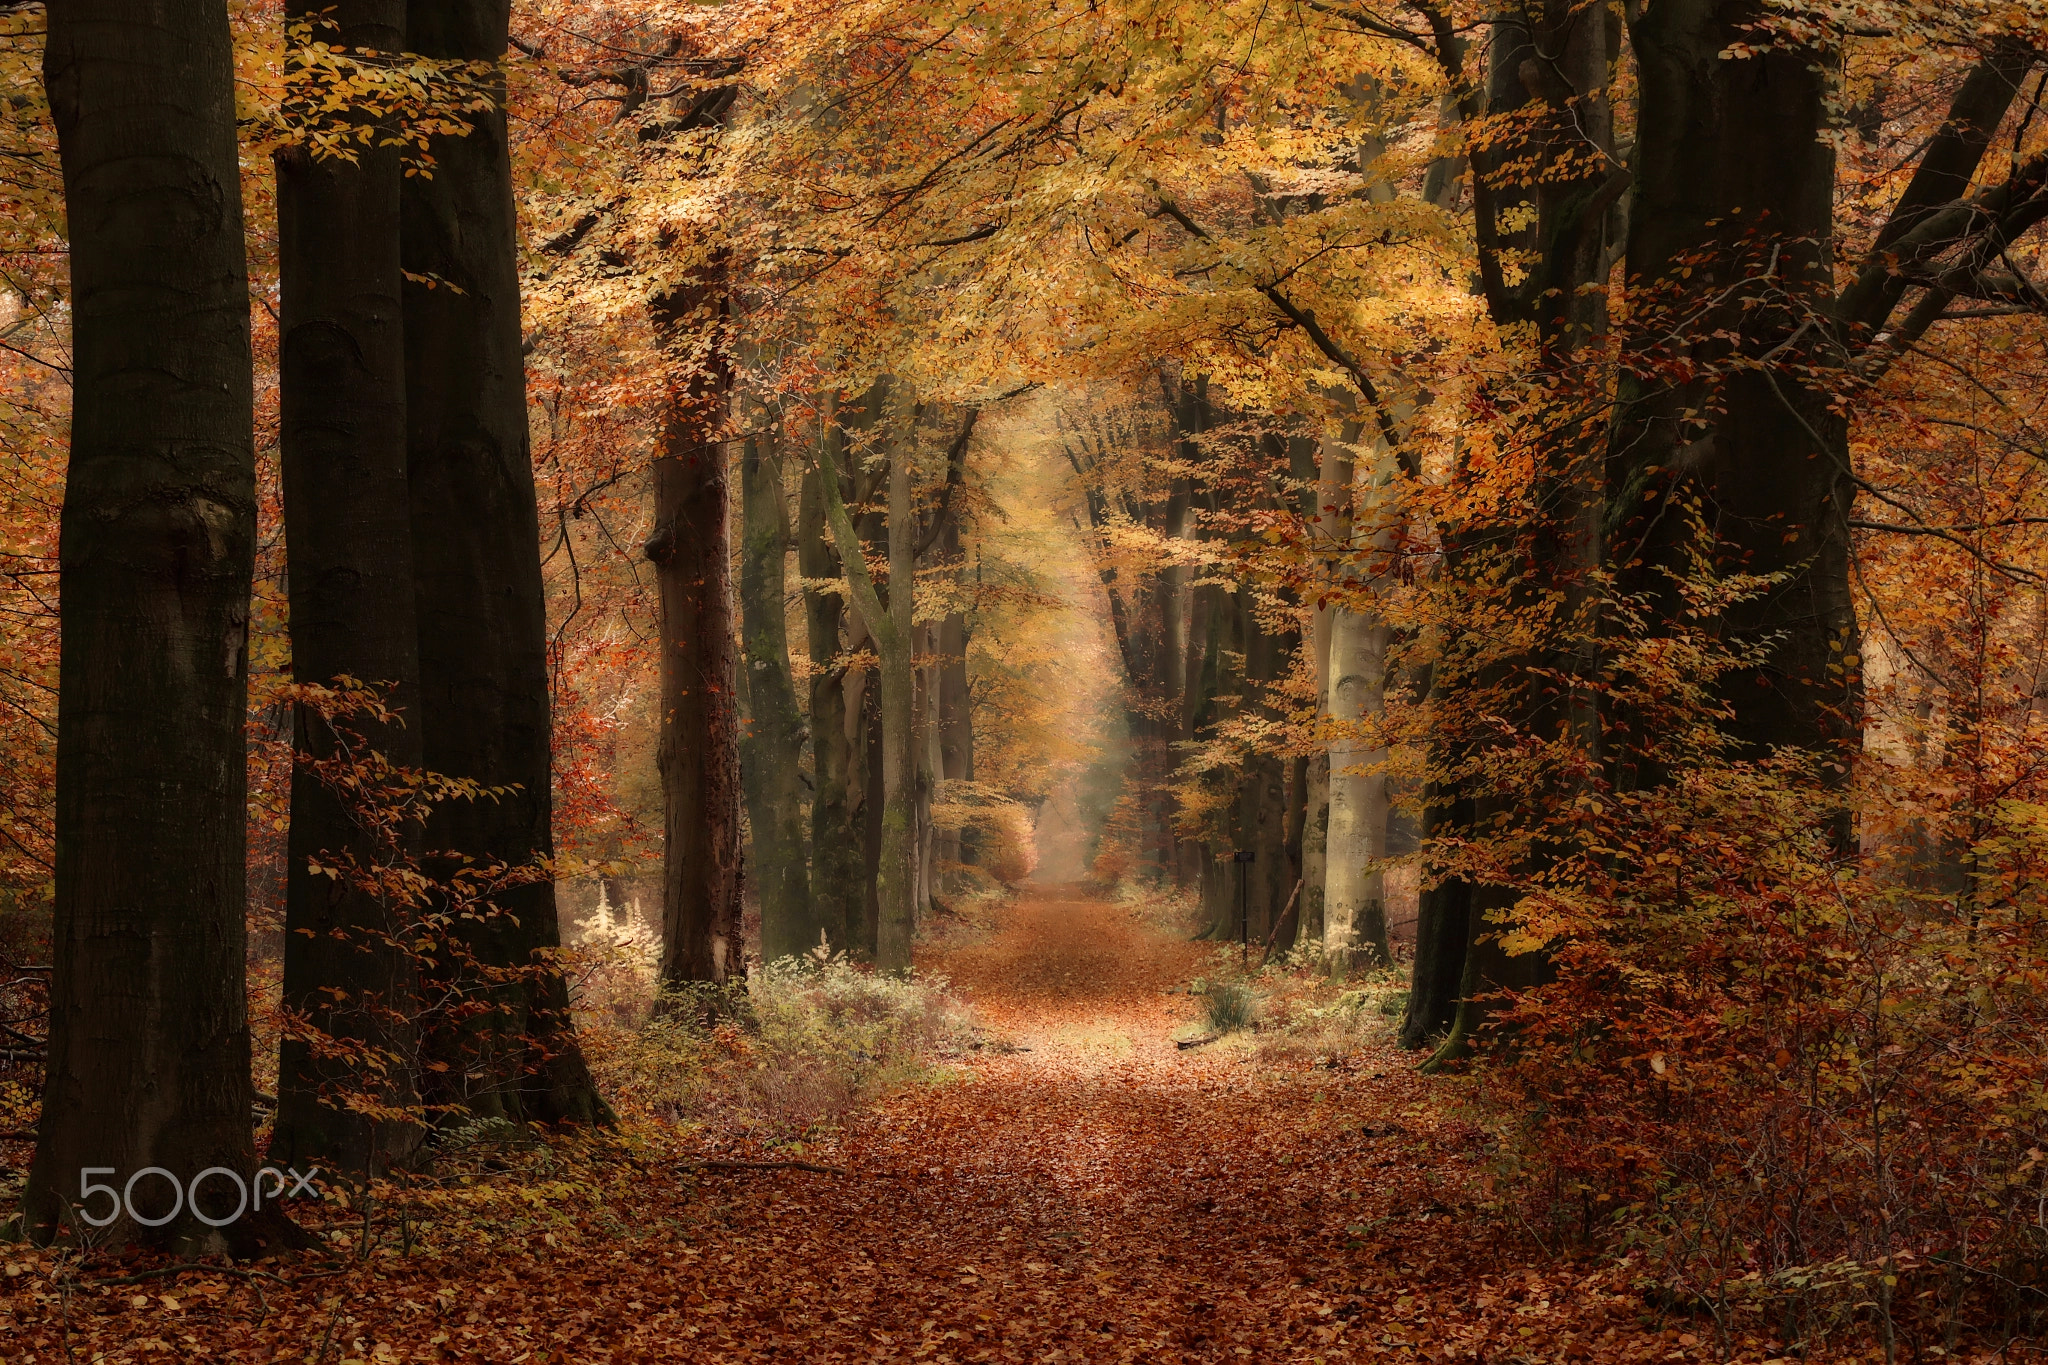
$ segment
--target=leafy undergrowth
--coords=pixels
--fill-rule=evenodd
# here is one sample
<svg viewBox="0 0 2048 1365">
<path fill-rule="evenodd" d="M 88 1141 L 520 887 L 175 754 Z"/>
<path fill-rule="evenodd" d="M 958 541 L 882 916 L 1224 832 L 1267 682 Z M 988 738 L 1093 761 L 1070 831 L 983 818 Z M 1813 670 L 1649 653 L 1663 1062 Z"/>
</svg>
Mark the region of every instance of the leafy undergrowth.
<svg viewBox="0 0 2048 1365">
<path fill-rule="evenodd" d="M 970 1012 L 947 992 L 945 981 L 925 976 L 902 980 L 871 974 L 837 956 L 785 960 L 753 972 L 742 988 L 671 995 L 654 1015 L 635 1028 L 606 1023 L 585 1029 L 586 1050 L 602 1090 L 626 1119 L 629 1133 L 650 1122 L 669 1136 L 694 1136 L 707 1151 L 756 1143 L 793 1144 L 816 1138 L 859 1106 L 901 1085 L 930 1077 L 937 1063 L 967 1054 L 983 1044 Z"/>
<path fill-rule="evenodd" d="M 7 1250 L 0 1341 L 6 1361 L 201 1359 L 249 1361 L 1230 1361 L 1472 1360 L 1493 1362 L 1770 1360 L 1788 1351 L 1761 1331 L 1718 1336 L 1710 1318 L 1650 1292 L 1632 1263 L 1580 1261 L 1545 1249 L 1491 1193 L 1494 1141 L 1465 1115 L 1463 1081 L 1424 1080 L 1386 1040 L 1380 985 L 1334 988 L 1279 972 L 1257 980 L 1267 1027 L 1184 1053 L 1170 1039 L 1199 1016 L 1185 983 L 1215 969 L 1213 950 L 1159 935 L 1129 908 L 1048 893 L 1019 901 L 990 940 L 925 955 L 1015 1048 L 959 1062 L 954 1083 L 900 1087 L 811 1135 L 799 1159 L 817 1169 L 703 1165 L 703 1122 L 632 1118 L 618 1138 L 526 1144 L 523 1135 L 480 1131 L 407 1206 L 325 1208 L 326 1255 L 285 1259 L 242 1276 L 211 1269 L 117 1284 L 143 1267 Z M 1816 1360 L 1880 1359 L 1852 1328 L 1809 1352 Z M 1964 1338 L 1956 1357 L 1994 1353 Z"/>
</svg>

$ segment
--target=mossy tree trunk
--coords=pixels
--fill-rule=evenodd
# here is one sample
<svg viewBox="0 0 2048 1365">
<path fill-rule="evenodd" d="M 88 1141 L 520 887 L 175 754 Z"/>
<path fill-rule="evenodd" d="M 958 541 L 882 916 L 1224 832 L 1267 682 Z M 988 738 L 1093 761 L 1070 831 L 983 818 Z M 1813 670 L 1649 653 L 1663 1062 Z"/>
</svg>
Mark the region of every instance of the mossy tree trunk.
<svg viewBox="0 0 2048 1365">
<path fill-rule="evenodd" d="M 808 951 L 818 943 L 818 925 L 812 913 L 805 846 L 802 769 L 804 716 L 798 702 L 787 644 L 785 576 L 789 539 L 778 437 L 772 433 L 747 437 L 742 448 L 742 538 L 739 576 L 745 651 L 744 679 L 749 721 L 741 753 L 743 785 L 752 837 L 753 879 L 761 901 L 761 957 L 769 961 Z"/>
</svg>

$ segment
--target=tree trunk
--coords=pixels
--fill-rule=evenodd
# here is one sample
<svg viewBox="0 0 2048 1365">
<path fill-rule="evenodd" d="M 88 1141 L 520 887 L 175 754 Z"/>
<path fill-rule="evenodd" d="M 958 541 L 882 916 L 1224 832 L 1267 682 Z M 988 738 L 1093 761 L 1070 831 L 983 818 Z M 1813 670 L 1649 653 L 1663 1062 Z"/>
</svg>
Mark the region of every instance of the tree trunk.
<svg viewBox="0 0 2048 1365">
<path fill-rule="evenodd" d="M 1495 24 L 1489 54 L 1488 113 L 1522 119 L 1527 131 L 1513 148 L 1500 142 L 1474 155 L 1475 222 L 1482 288 L 1495 323 L 1525 331 L 1537 345 L 1530 379 L 1549 389 L 1551 410 L 1564 415 L 1542 431 L 1523 522 L 1476 537 L 1460 529 L 1445 535 L 1444 572 L 1465 577 L 1480 602 L 1497 570 L 1507 571 L 1501 605 L 1514 612 L 1550 607 L 1567 639 L 1532 653 L 1510 654 L 1480 626 L 1446 645 L 1467 667 L 1433 672 L 1438 723 L 1430 767 L 1442 773 L 1478 761 L 1479 779 L 1434 792 L 1424 820 L 1434 838 L 1480 837 L 1538 820 L 1555 793 L 1493 790 L 1482 750 L 1496 723 L 1471 709 L 1473 701 L 1531 732 L 1594 747 L 1598 740 L 1589 687 L 1552 685 L 1548 678 L 1579 678 L 1592 663 L 1582 654 L 1593 627 L 1585 616 L 1596 555 L 1601 424 L 1582 415 L 1608 412 L 1608 397 L 1584 360 L 1607 331 L 1606 283 L 1618 204 L 1631 179 L 1615 152 L 1610 92 L 1620 45 L 1617 15 L 1550 1 Z M 1535 985 L 1549 974 L 1548 956 L 1537 951 L 1510 957 L 1499 945 L 1513 891 L 1444 882 L 1424 894 L 1418 926 L 1416 970 L 1403 1042 L 1434 1036 L 1448 1003 L 1438 992 L 1458 980 L 1443 1057 L 1461 1051 L 1491 1006 L 1476 998 Z M 1542 875 L 1532 862 L 1522 875 Z"/>
<path fill-rule="evenodd" d="M 281 455 L 293 673 L 300 684 L 330 685 L 343 676 L 380 684 L 397 723 L 352 717 L 344 725 L 363 746 L 402 770 L 422 767 L 418 646 L 409 509 L 399 211 L 402 170 L 398 147 L 357 147 L 354 162 L 292 146 L 276 157 L 280 278 Z M 302 758 L 291 781 L 282 1003 L 298 1020 L 280 1046 L 277 1115 L 268 1156 L 278 1166 L 377 1172 L 412 1161 L 424 1132 L 417 1122 L 379 1118 L 343 1101 L 352 1096 L 370 1099 L 383 1114 L 417 1108 L 418 965 L 404 945 L 412 909 L 363 884 L 360 874 L 418 857 L 418 829 L 388 825 L 392 812 L 354 808 Z M 405 0 L 351 0 L 326 13 L 294 0 L 287 19 L 322 23 L 314 37 L 349 49 L 396 53 L 404 47 Z M 337 759 L 337 737 L 315 707 L 299 706 L 295 715 L 295 750 L 319 761 Z M 313 870 L 314 862 L 345 867 L 339 878 Z M 348 1048 L 336 1059 L 323 1040 Z"/>
<path fill-rule="evenodd" d="M 912 646 L 915 534 L 910 484 L 913 425 L 896 393 L 899 382 L 883 378 L 870 391 L 862 403 L 880 416 L 889 446 L 888 494 L 889 600 L 885 611 L 861 553 L 859 541 L 839 491 L 831 441 L 820 444 L 821 470 L 829 517 L 855 603 L 880 656 L 882 775 L 881 845 L 876 883 L 878 904 L 875 961 L 878 970 L 900 972 L 910 969 L 916 876 L 915 811 L 916 744 Z"/>
<path fill-rule="evenodd" d="M 1286 833 L 1288 807 L 1285 763 L 1278 754 L 1259 748 L 1246 762 L 1239 798 L 1240 847 L 1254 852 L 1256 860 L 1249 867 L 1249 893 L 1245 907 L 1252 941 L 1261 944 L 1271 935 L 1296 879 L 1288 857 Z M 1238 613 L 1245 652 L 1246 670 L 1245 703 L 1272 718 L 1276 715 L 1267 690 L 1285 674 L 1286 638 L 1265 631 L 1253 613 L 1251 591 L 1239 590 Z"/>
<path fill-rule="evenodd" d="M 860 723 L 859 674 L 848 671 L 840 660 L 840 627 L 844 604 L 838 594 L 814 589 L 808 583 L 840 577 L 840 568 L 827 540 L 825 500 L 815 466 L 805 472 L 799 505 L 798 566 L 803 580 L 809 653 L 812 667 L 809 696 L 814 778 L 809 889 L 813 916 L 834 950 L 851 951 L 862 945 L 861 930 L 865 897 L 862 830 L 854 815 L 860 806 L 856 784 L 864 771 L 855 762 Z"/>
<path fill-rule="evenodd" d="M 934 663 L 916 668 L 916 746 L 918 757 L 916 805 L 918 880 L 915 902 L 917 920 L 922 923 L 931 912 L 936 889 L 937 834 L 933 819 L 933 806 L 942 766 L 938 713 L 938 669 Z M 929 623 L 919 623 L 914 630 L 914 654 L 930 659 L 934 653 L 933 630 Z"/>
<path fill-rule="evenodd" d="M 1472 887 L 1459 879 L 1445 878 L 1423 889 L 1418 910 L 1417 937 L 1410 992 L 1399 1035 L 1400 1046 L 1412 1050 L 1431 1045 L 1452 1026 L 1458 1012 L 1469 944 L 1473 934 Z M 1425 793 L 1425 839 L 1448 838 L 1472 827 L 1472 802 L 1432 789 Z"/>
<path fill-rule="evenodd" d="M 974 776 L 972 705 L 967 664 L 969 630 L 964 613 L 954 612 L 945 617 L 939 627 L 938 730 L 941 779 L 950 782 L 972 781 Z M 942 882 L 948 868 L 972 861 L 973 848 L 969 830 L 947 829 L 939 833 L 938 857 Z M 958 565 L 962 555 L 957 524 L 948 526 L 942 544 L 948 564 Z"/>
<path fill-rule="evenodd" d="M 1758 48 L 1737 61 L 1721 55 L 1762 19 L 1762 7 L 1747 0 L 1681 0 L 1646 8 L 1630 26 L 1642 82 L 1637 184 L 1629 221 L 1628 258 L 1634 305 L 1683 310 L 1715 299 L 1714 307 L 1674 344 L 1644 353 L 1645 371 L 1626 375 L 1609 466 L 1610 546 L 1624 585 L 1658 595 L 1663 571 L 1683 566 L 1691 539 L 1683 504 L 1697 499 L 1719 572 L 1785 575 L 1782 582 L 1728 610 L 1722 627 L 1732 643 L 1763 648 L 1763 665 L 1725 680 L 1734 735 L 1749 757 L 1786 744 L 1841 755 L 1859 747 L 1859 632 L 1849 586 L 1849 517 L 1852 495 L 1845 420 L 1797 370 L 1833 364 L 1832 342 L 1808 320 L 1832 312 L 1833 145 L 1822 138 L 1832 54 L 1804 47 Z M 1661 378 L 1682 365 L 1697 377 L 1679 384 Z"/>
<path fill-rule="evenodd" d="M 661 651 L 662 727 L 656 755 L 664 793 L 665 833 L 662 976 L 666 983 L 721 983 L 743 974 L 741 833 L 735 629 L 731 584 L 727 465 L 721 441 L 730 376 L 713 348 L 708 359 L 684 354 L 686 329 L 717 308 L 707 289 L 691 288 L 655 301 L 655 324 L 675 367 L 666 396 L 659 454 L 655 462 L 655 526 L 644 553 L 656 567 L 663 631 Z"/>
<path fill-rule="evenodd" d="M 873 962 L 878 951 L 881 915 L 880 882 L 886 802 L 883 756 L 885 745 L 884 724 L 880 698 L 879 670 L 871 665 L 859 675 L 858 711 L 859 739 L 856 754 L 862 794 L 859 822 L 862 900 L 861 951 Z"/>
<path fill-rule="evenodd" d="M 1389 758 L 1385 744 L 1368 737 L 1384 722 L 1386 657 L 1391 631 L 1377 614 L 1339 609 L 1331 617 L 1327 697 L 1333 736 L 1329 749 L 1329 824 L 1324 951 L 1333 972 L 1390 963 L 1383 870 L 1390 803 L 1384 766 Z M 1378 447 L 1378 459 L 1357 470 L 1350 496 L 1365 525 L 1356 528 L 1369 537 L 1373 573 L 1379 572 L 1393 550 L 1394 527 L 1385 523 L 1383 490 L 1393 481 L 1390 453 Z"/>
<path fill-rule="evenodd" d="M 876 962 L 882 971 L 907 971 L 910 966 L 915 917 L 915 820 L 917 749 L 914 672 L 911 650 L 914 598 L 914 513 L 911 498 L 913 434 L 908 421 L 890 426 L 888 539 L 890 568 L 887 636 L 875 632 L 883 649 L 880 682 L 884 748 L 883 767 L 884 800 L 881 861 L 877 881 L 880 910 Z"/>
<path fill-rule="evenodd" d="M 548 639 L 525 392 L 515 212 L 501 73 L 495 80 L 498 108 L 469 113 L 470 133 L 432 139 L 433 174 L 406 177 L 401 195 L 409 481 L 421 677 L 418 724 L 428 769 L 503 790 L 498 797 L 445 803 L 428 824 L 426 846 L 482 866 L 501 865 L 523 881 L 490 897 L 495 915 L 456 919 L 451 932 L 474 965 L 438 982 L 488 1010 L 432 1029 L 427 1047 L 444 1066 L 430 1097 L 482 1117 L 555 1122 L 607 1120 L 574 1035 L 565 982 L 547 959 L 560 945 L 553 881 L 541 864 L 553 855 Z M 500 63 L 508 44 L 508 0 L 412 0 L 407 9 L 408 51 L 433 59 Z M 435 864 L 445 874 L 461 865 L 447 858 Z"/>
<path fill-rule="evenodd" d="M 1384 708 L 1384 669 L 1389 630 L 1377 616 L 1339 610 L 1332 623 L 1329 710 L 1336 736 L 1329 747 L 1329 807 L 1324 952 L 1333 972 L 1391 962 L 1384 905 L 1384 875 L 1378 864 L 1386 855 L 1388 792 L 1383 766 L 1388 758 L 1385 746 L 1363 736 L 1379 724 Z"/>
<path fill-rule="evenodd" d="M 804 839 L 801 758 L 804 725 L 790 666 L 786 631 L 785 570 L 789 538 L 785 511 L 782 466 L 775 435 L 747 438 L 742 449 L 743 524 L 740 577 L 750 722 L 742 756 L 742 773 L 753 846 L 753 876 L 762 909 L 762 959 L 769 962 L 816 947 L 819 929 L 811 910 Z"/>
<path fill-rule="evenodd" d="M 1326 933 L 1326 895 L 1331 764 L 1326 742 L 1310 760 L 1303 839 L 1302 886 L 1298 933 L 1301 941 L 1322 947 Z M 1316 547 L 1338 563 L 1338 548 L 1349 545 L 1351 518 L 1351 445 L 1358 436 L 1357 424 L 1348 422 L 1335 437 L 1327 435 L 1317 445 L 1317 477 L 1307 518 Z M 1318 732 L 1327 730 L 1333 608 L 1319 604 L 1312 608 L 1309 623 L 1310 665 L 1317 689 Z"/>
<path fill-rule="evenodd" d="M 24 1225 L 40 1241 L 60 1235 L 89 1178 L 133 1189 L 128 1204 L 144 1218 L 171 1212 L 171 1180 L 135 1175 L 155 1166 L 182 1184 L 212 1166 L 252 1176 L 250 1037 L 244 982 L 246 649 L 256 526 L 249 307 L 235 125 L 233 56 L 226 8 L 212 0 L 67 0 L 48 11 L 45 80 L 59 140 L 70 234 L 74 375 L 71 451 L 61 522 L 60 580 L 64 603 L 59 694 L 51 1032 L 36 1151 L 25 1197 Z M 195 1215 L 225 1216 L 234 1204 L 232 1182 L 218 1176 L 157 1228 L 119 1218 L 103 1238 L 171 1245 L 183 1256 L 278 1243 L 290 1226 L 274 1215 L 212 1228 Z M 95 1221 L 111 1212 L 103 1196 L 83 1209 Z"/>
</svg>

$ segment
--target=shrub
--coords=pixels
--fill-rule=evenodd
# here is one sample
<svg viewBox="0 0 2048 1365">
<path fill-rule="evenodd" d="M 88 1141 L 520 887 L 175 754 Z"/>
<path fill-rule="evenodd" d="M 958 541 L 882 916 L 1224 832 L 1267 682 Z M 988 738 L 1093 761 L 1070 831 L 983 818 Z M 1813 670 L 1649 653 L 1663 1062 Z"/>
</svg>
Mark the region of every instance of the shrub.
<svg viewBox="0 0 2048 1365">
<path fill-rule="evenodd" d="M 1253 1027 L 1259 1016 L 1259 999 L 1250 986 L 1241 982 L 1216 982 L 1208 985 L 1204 992 L 1205 1017 L 1211 1030 L 1217 1033 L 1229 1033 Z"/>
<path fill-rule="evenodd" d="M 931 1074 L 935 1062 L 976 1042 L 971 1014 L 949 995 L 943 978 L 902 978 L 872 974 L 838 955 L 820 956 L 785 959 L 753 971 L 745 981 L 724 987 L 694 986 L 666 992 L 639 1029 L 594 1029 L 590 1052 L 609 1095 L 626 1110 L 774 1139 L 793 1139 L 838 1119 L 850 1109 L 892 1087 Z"/>
</svg>

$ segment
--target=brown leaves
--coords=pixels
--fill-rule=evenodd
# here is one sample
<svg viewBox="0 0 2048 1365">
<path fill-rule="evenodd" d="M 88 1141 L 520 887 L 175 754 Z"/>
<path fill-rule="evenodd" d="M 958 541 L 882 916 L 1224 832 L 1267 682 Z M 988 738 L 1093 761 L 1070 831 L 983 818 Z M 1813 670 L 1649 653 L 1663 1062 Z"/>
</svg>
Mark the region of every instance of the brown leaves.
<svg viewBox="0 0 2048 1365">
<path fill-rule="evenodd" d="M 61 1359 L 67 1330 L 76 1358 L 150 1359 L 153 1340 L 196 1358 L 245 1361 L 316 1357 L 331 1330 L 329 1361 L 999 1361 L 1706 1360 L 1714 1355 L 1704 1325 L 1665 1340 L 1618 1270 L 1587 1274 L 1475 1216 L 1480 1133 L 1447 1113 L 1448 1083 L 1422 1081 L 1402 1054 L 1376 1047 L 1350 1075 L 1227 1046 L 1180 1054 L 1169 1039 L 1195 1006 L 1179 987 L 1205 950 L 1146 930 L 1116 906 L 1039 894 L 1009 908 L 991 941 L 927 956 L 1028 1052 L 984 1053 L 943 1082 L 902 1091 L 808 1152 L 854 1179 L 710 1163 L 678 1182 L 655 1163 L 576 1143 L 487 1165 L 422 1215 L 440 1251 L 401 1256 L 388 1226 L 371 1261 L 327 1279 L 287 1265 L 280 1281 L 225 1281 L 198 1270 L 170 1278 L 136 1310 L 134 1288 L 93 1288 L 61 1257 L 29 1252 L 23 1273 L 0 1282 L 0 1326 L 8 1351 Z M 633 1135 L 639 1148 L 680 1151 L 691 1135 L 649 1128 Z M 360 1231 L 362 1214 L 351 1211 L 333 1230 Z"/>
</svg>

